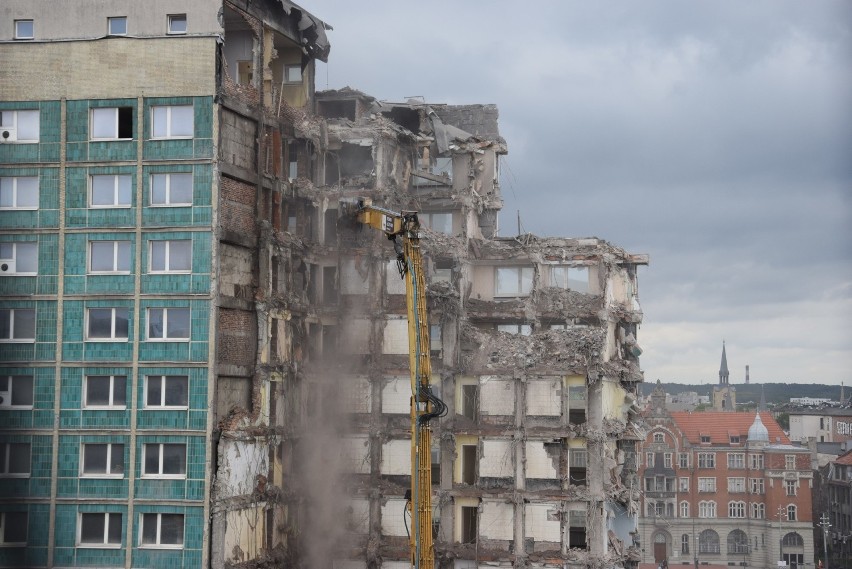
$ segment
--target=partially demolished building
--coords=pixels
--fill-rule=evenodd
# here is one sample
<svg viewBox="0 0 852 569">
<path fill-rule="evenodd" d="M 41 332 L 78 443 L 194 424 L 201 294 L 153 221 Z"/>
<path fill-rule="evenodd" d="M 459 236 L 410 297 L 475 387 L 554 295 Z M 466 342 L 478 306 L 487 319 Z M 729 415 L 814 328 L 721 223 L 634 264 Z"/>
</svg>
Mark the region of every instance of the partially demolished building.
<svg viewBox="0 0 852 569">
<path fill-rule="evenodd" d="M 3 475 L 17 479 L 0 489 L 1 528 L 27 526 L 26 534 L 4 533 L 0 564 L 36 566 L 213 567 L 407 567 L 409 559 L 405 494 L 410 474 L 408 347 L 404 289 L 392 247 L 382 235 L 356 227 L 350 207 L 363 196 L 390 209 L 420 211 L 427 270 L 435 390 L 446 403 L 450 414 L 434 424 L 433 468 L 436 557 L 441 568 L 486 566 L 589 567 L 635 566 L 638 556 L 636 446 L 642 435 L 634 420 L 639 369 L 637 268 L 648 261 L 599 239 L 498 237 L 499 165 L 508 148 L 498 131 L 496 106 L 382 102 L 351 88 L 314 93 L 314 61 L 328 56 L 325 23 L 288 0 L 191 0 L 176 4 L 80 0 L 74 14 L 39 1 L 9 0 L 0 13 L 15 28 L 2 31 L 0 82 L 2 126 L 13 133 L 0 144 L 0 244 L 11 276 L 2 280 L 0 374 L 8 392 L 0 405 L 0 447 L 7 455 Z M 35 267 L 24 258 L 35 250 Z"/>
</svg>

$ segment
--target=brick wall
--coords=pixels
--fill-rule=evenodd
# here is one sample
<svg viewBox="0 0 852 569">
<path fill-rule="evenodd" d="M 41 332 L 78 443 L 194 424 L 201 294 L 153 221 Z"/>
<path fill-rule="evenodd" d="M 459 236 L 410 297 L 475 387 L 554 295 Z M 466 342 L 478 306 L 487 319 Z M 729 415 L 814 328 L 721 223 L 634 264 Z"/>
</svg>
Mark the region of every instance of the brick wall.
<svg viewBox="0 0 852 569">
<path fill-rule="evenodd" d="M 233 309 L 219 308 L 218 344 L 219 363 L 248 366 L 254 365 L 255 361 L 257 334 L 256 313 Z"/>
<path fill-rule="evenodd" d="M 255 211 L 256 191 L 255 187 L 223 176 L 221 184 L 221 190 L 223 198 L 220 215 L 222 229 L 230 230 L 251 235 L 255 233 Z"/>
</svg>

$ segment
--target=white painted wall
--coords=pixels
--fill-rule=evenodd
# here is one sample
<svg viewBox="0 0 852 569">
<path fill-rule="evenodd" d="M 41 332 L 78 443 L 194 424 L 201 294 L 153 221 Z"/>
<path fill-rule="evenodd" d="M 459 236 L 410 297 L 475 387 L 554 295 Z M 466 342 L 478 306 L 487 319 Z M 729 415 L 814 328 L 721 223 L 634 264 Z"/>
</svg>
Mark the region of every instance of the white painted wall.
<svg viewBox="0 0 852 569">
<path fill-rule="evenodd" d="M 340 265 L 340 290 L 341 294 L 367 294 L 369 290 L 368 273 L 368 264 L 364 259 L 356 266 L 356 259 L 342 259 Z M 357 271 L 360 267 L 361 272 Z"/>
<path fill-rule="evenodd" d="M 561 542 L 561 525 L 558 516 L 554 515 L 558 510 L 557 505 L 552 503 L 531 503 L 525 505 L 525 536 L 532 537 L 538 542 L 544 541 L 555 542 Z M 552 519 L 548 519 L 549 516 L 548 511 Z"/>
<path fill-rule="evenodd" d="M 256 479 L 258 475 L 268 476 L 269 472 L 268 458 L 269 454 L 269 449 L 267 445 L 248 442 L 222 439 L 220 443 L 220 462 L 217 486 L 220 498 L 249 494 L 255 489 Z"/>
<path fill-rule="evenodd" d="M 352 436 L 343 438 L 340 445 L 342 457 L 341 458 L 341 469 L 345 472 L 352 473 L 367 474 L 370 472 L 369 439 L 365 436 Z"/>
<path fill-rule="evenodd" d="M 513 415 L 515 398 L 513 380 L 503 379 L 499 379 L 495 376 L 480 376 L 480 413 L 483 415 Z"/>
<path fill-rule="evenodd" d="M 512 540 L 514 537 L 513 533 L 514 521 L 514 505 L 509 503 L 485 500 L 482 504 L 482 511 L 480 517 L 480 535 L 486 539 L 507 540 Z"/>
<path fill-rule="evenodd" d="M 406 287 L 405 280 L 399 276 L 396 259 L 392 259 L 386 263 L 386 290 L 387 294 L 406 294 Z"/>
<path fill-rule="evenodd" d="M 381 473 L 388 475 L 411 475 L 411 442 L 407 439 L 401 440 L 390 440 L 383 444 L 382 452 Z M 428 453 L 425 460 L 430 460 Z"/>
<path fill-rule="evenodd" d="M 509 478 L 514 476 L 512 441 L 505 440 L 483 439 L 479 464 L 479 473 L 480 477 L 486 477 Z"/>
<path fill-rule="evenodd" d="M 398 498 L 400 499 L 389 499 L 383 504 L 381 509 L 382 521 L 381 525 L 383 534 L 387 536 L 407 536 L 403 515 L 405 511 L 406 499 Z"/>
<path fill-rule="evenodd" d="M 238 562 L 243 559 L 233 559 L 233 553 L 241 551 L 245 559 L 253 559 L 257 557 L 264 547 L 264 543 L 266 527 L 266 514 L 264 510 L 265 504 L 254 507 L 230 511 L 226 515 L 226 529 L 223 549 L 232 561 Z"/>
<path fill-rule="evenodd" d="M 348 527 L 349 531 L 359 534 L 367 534 L 369 530 L 369 500 L 360 498 L 352 498 L 347 501 Z"/>
<path fill-rule="evenodd" d="M 409 353 L 408 332 L 408 322 L 406 316 L 399 316 L 391 315 L 387 317 L 385 324 L 383 343 L 383 354 L 402 354 L 406 355 Z"/>
<path fill-rule="evenodd" d="M 411 382 L 410 377 L 392 377 L 385 379 L 385 384 L 382 391 L 382 413 L 391 414 L 410 414 Z"/>
<path fill-rule="evenodd" d="M 352 319 L 340 323 L 342 334 L 340 338 L 340 345 L 343 353 L 350 354 L 363 354 L 368 352 L 370 332 L 370 321 L 363 319 Z"/>
<path fill-rule="evenodd" d="M 354 413 L 369 413 L 371 409 L 371 386 L 368 378 L 364 376 L 350 376 L 343 379 L 343 389 L 347 403 L 346 411 Z"/>
<path fill-rule="evenodd" d="M 558 473 L 554 465 L 554 461 L 545 449 L 543 441 L 526 441 L 526 477 L 540 479 L 554 479 L 558 477 Z"/>
<path fill-rule="evenodd" d="M 527 382 L 526 399 L 526 414 L 537 416 L 557 416 L 561 415 L 561 378 L 536 379 L 532 379 Z"/>
</svg>

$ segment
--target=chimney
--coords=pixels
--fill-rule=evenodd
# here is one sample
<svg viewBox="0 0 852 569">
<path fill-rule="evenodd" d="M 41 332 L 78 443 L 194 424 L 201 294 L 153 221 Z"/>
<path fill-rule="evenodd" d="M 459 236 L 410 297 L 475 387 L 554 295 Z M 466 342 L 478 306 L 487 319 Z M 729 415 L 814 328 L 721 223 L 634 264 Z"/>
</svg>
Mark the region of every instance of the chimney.
<svg viewBox="0 0 852 569">
<path fill-rule="evenodd" d="M 746 365 L 745 368 L 745 384 L 749 384 L 749 365 Z"/>
</svg>

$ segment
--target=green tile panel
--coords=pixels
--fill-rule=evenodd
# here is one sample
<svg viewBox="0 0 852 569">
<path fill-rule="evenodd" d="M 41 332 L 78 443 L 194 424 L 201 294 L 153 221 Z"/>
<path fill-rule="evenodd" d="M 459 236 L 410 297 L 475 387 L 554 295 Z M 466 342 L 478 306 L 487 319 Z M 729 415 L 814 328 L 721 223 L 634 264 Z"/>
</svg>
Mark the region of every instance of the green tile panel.
<svg viewBox="0 0 852 569">
<path fill-rule="evenodd" d="M 135 519 L 133 520 L 136 536 L 141 530 L 142 513 L 183 513 L 185 517 L 184 522 L 184 549 L 177 550 L 134 547 L 132 553 L 132 567 L 155 567 L 159 569 L 182 569 L 186 567 L 200 567 L 201 559 L 202 537 L 204 533 L 204 524 L 203 511 L 201 507 L 183 507 L 141 504 L 137 503 L 135 507 Z"/>
<path fill-rule="evenodd" d="M 25 368 L 21 367 L 2 367 L 0 371 L 0 375 L 4 376 L 17 375 L 33 375 L 33 409 L 29 410 L 9 409 L 0 410 L 0 429 L 51 429 L 54 421 L 54 397 L 55 373 L 54 368 L 40 367 Z"/>
<path fill-rule="evenodd" d="M 209 226 L 212 222 L 212 191 L 212 166 L 208 164 L 175 164 L 171 165 L 155 165 L 143 167 L 143 198 L 145 207 L 143 211 L 143 227 L 201 226 Z M 165 207 L 150 207 L 151 199 L 150 193 L 151 175 L 157 173 L 193 173 L 193 206 Z"/>
<path fill-rule="evenodd" d="M 66 225 L 70 228 L 97 227 L 113 228 L 134 227 L 136 220 L 136 166 L 100 166 L 98 167 L 76 167 L 67 169 L 66 188 Z M 131 207 L 101 208 L 89 208 L 90 175 L 131 175 Z"/>
<path fill-rule="evenodd" d="M 60 153 L 60 138 L 61 109 L 59 101 L 43 101 L 39 102 L 0 102 L 0 110 L 39 110 L 39 143 L 0 143 L 0 164 L 28 163 L 41 162 L 58 162 Z"/>
<path fill-rule="evenodd" d="M 39 210 L 0 210 L 0 227 L 6 229 L 29 228 L 59 228 L 59 169 L 52 167 L 44 167 L 40 168 L 0 168 L 0 177 L 14 177 L 39 176 Z"/>
<path fill-rule="evenodd" d="M 19 242 L 38 242 L 38 267 L 36 276 L 5 276 L 0 279 L 0 295 L 17 295 L 56 294 L 58 290 L 58 234 L 8 234 L 0 235 L 0 243 Z"/>
<path fill-rule="evenodd" d="M 145 99 L 145 116 L 143 157 L 147 160 L 196 159 L 213 159 L 212 127 L 213 115 L 213 97 L 171 97 L 169 98 L 151 98 Z M 151 140 L 152 107 L 163 105 L 186 105 L 193 104 L 194 108 L 194 135 L 193 139 L 157 140 Z"/>
<path fill-rule="evenodd" d="M 0 442 L 7 443 L 31 443 L 31 453 L 30 476 L 25 478 L 11 477 L 0 477 L 0 497 L 6 498 L 11 497 L 50 497 L 50 482 L 52 453 L 51 435 L 17 435 L 5 432 L 0 435 Z"/>
<path fill-rule="evenodd" d="M 26 547 L 0 547 L 0 566 L 7 567 L 47 567 L 47 557 L 48 535 L 46 529 L 49 525 L 49 505 L 43 504 L 12 503 L 14 504 L 0 504 L 0 512 L 27 512 L 27 542 Z"/>
<path fill-rule="evenodd" d="M 211 250 L 212 232 L 171 232 L 149 233 L 143 235 L 142 260 L 143 273 L 141 281 L 142 293 L 147 294 L 189 294 L 208 293 L 210 289 L 210 276 L 212 264 Z M 153 274 L 149 272 L 149 254 L 152 241 L 167 240 L 185 240 L 192 239 L 192 272 L 176 274 Z"/>
<path fill-rule="evenodd" d="M 83 504 L 57 504 L 56 509 L 56 522 L 54 558 L 54 565 L 67 567 L 80 566 L 88 566 L 103 567 L 107 566 L 118 567 L 124 565 L 128 523 L 126 505 L 114 504 Z M 122 534 L 121 547 L 111 548 L 101 548 L 79 547 L 76 542 L 79 513 L 96 513 L 105 512 L 122 514 Z"/>
<path fill-rule="evenodd" d="M 50 361 L 55 358 L 56 342 L 56 329 L 55 325 L 57 314 L 57 301 L 41 300 L 22 300 L 18 301 L 8 300 L 1 300 L 0 308 L 36 308 L 36 330 L 34 342 L 13 342 L 0 344 L 0 361 L 21 361 L 25 362 L 36 361 Z"/>
<path fill-rule="evenodd" d="M 168 361 L 207 361 L 208 355 L 208 348 L 210 308 L 210 302 L 201 300 L 164 299 L 152 300 L 141 300 L 140 321 L 138 334 L 139 346 L 139 362 Z M 147 341 L 147 308 L 190 307 L 191 326 L 190 341 Z"/>
<path fill-rule="evenodd" d="M 134 289 L 135 246 L 136 238 L 134 232 L 110 232 L 108 233 L 70 233 L 66 235 L 65 244 L 65 294 L 131 294 Z M 88 274 L 88 250 L 90 241 L 112 241 L 121 240 L 130 241 L 130 274 Z"/>
<path fill-rule="evenodd" d="M 173 367 L 163 368 L 139 368 L 137 399 L 139 406 L 137 413 L 137 426 L 138 430 L 167 429 L 196 430 L 206 432 L 207 427 L 208 391 L 207 368 L 177 368 Z M 172 375 L 186 375 L 189 379 L 189 409 L 167 410 L 155 408 L 146 408 L 145 377 L 149 375 L 153 376 Z"/>
<path fill-rule="evenodd" d="M 111 342 L 95 342 L 85 341 L 85 319 L 86 309 L 97 307 L 125 307 L 129 309 L 129 337 L 132 338 L 134 333 L 134 312 L 132 300 L 70 300 L 64 302 L 64 320 L 62 352 L 64 361 L 96 361 L 129 362 L 132 358 L 132 345 L 131 340 Z"/>
<path fill-rule="evenodd" d="M 136 115 L 136 99 L 105 99 L 101 100 L 88 100 L 68 101 L 66 114 L 67 128 L 67 144 L 66 157 L 69 162 L 90 161 L 122 161 L 135 160 L 136 156 L 138 133 L 139 132 Z M 89 141 L 90 109 L 95 108 L 122 107 L 129 106 L 133 108 L 133 140 L 105 141 Z"/>
<path fill-rule="evenodd" d="M 81 445 L 88 443 L 113 443 L 124 444 L 124 457 L 125 473 L 129 472 L 130 437 L 126 435 L 86 435 L 82 436 L 62 435 L 60 439 L 59 467 L 57 473 L 58 483 L 57 492 L 59 497 L 69 498 L 116 499 L 126 499 L 128 495 L 128 482 L 126 474 L 121 478 L 101 478 L 81 477 L 80 469 Z"/>
</svg>

